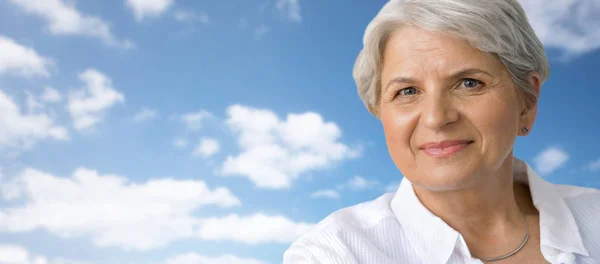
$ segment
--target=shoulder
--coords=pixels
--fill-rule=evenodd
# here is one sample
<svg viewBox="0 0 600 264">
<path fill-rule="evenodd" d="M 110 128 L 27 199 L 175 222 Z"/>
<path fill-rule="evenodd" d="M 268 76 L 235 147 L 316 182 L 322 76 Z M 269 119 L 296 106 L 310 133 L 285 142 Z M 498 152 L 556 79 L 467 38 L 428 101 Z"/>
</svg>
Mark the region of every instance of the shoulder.
<svg viewBox="0 0 600 264">
<path fill-rule="evenodd" d="M 572 213 L 586 246 L 590 252 L 600 252 L 600 227 L 598 224 L 598 219 L 600 219 L 600 190 L 591 188 L 567 185 L 556 185 L 557 189 Z"/>
<path fill-rule="evenodd" d="M 393 217 L 393 213 L 390 207 L 390 202 L 393 197 L 393 193 L 387 193 L 377 198 L 377 199 L 340 209 L 332 213 L 315 225 L 313 229 L 301 237 L 297 242 L 308 243 L 312 243 L 318 241 L 320 237 L 328 235 L 332 233 L 336 233 L 342 230 L 349 230 L 357 232 L 368 229 L 378 224 L 383 219 L 387 217 Z"/>
<path fill-rule="evenodd" d="M 592 188 L 569 185 L 559 184 L 555 184 L 556 189 L 561 197 L 565 202 L 576 218 L 584 217 L 583 221 L 591 217 L 596 219 L 600 218 L 600 190 Z M 591 220 L 596 220 L 592 219 L 588 219 Z"/>
<path fill-rule="evenodd" d="M 366 243 L 376 245 L 381 236 L 371 235 L 373 229 L 377 229 L 381 223 L 387 219 L 393 220 L 397 223 L 394 215 L 390 207 L 390 203 L 394 195 L 393 193 L 387 193 L 374 200 L 341 209 L 334 212 L 315 225 L 315 227 L 296 241 L 290 247 L 284 254 L 284 263 L 352 263 L 356 261 L 352 256 L 355 249 L 361 248 L 360 244 Z"/>
<path fill-rule="evenodd" d="M 600 197 L 600 190 L 592 188 L 571 185 L 559 184 L 554 184 L 556 188 L 562 197 L 564 199 L 569 200 L 573 199 L 576 200 L 588 197 Z"/>
</svg>

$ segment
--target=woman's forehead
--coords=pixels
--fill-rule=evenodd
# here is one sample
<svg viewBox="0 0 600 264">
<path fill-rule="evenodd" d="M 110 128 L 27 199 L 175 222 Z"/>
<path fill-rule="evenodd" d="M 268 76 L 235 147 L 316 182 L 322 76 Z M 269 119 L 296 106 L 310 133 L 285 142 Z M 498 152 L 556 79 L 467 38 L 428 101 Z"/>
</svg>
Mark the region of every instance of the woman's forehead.
<svg viewBox="0 0 600 264">
<path fill-rule="evenodd" d="M 414 27 L 404 27 L 393 32 L 387 42 L 383 54 L 383 71 L 425 72 L 436 71 L 441 71 L 440 74 L 452 74 L 459 68 L 481 68 L 485 71 L 493 71 L 498 69 L 500 62 L 468 44 L 467 42 L 455 37 L 449 35 L 429 31 Z"/>
</svg>

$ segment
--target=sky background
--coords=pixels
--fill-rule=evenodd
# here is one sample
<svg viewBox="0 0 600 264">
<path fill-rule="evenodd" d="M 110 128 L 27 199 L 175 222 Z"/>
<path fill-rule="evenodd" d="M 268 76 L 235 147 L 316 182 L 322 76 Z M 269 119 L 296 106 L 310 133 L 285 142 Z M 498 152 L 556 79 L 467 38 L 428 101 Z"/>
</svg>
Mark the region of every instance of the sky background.
<svg viewBox="0 0 600 264">
<path fill-rule="evenodd" d="M 225 0 L 221 1 L 143 0 L 80 1 L 68 0 L 0 0 L 0 263 L 164 263 L 251 264 L 280 263 L 284 250 L 301 234 L 335 210 L 378 197 L 385 192 L 394 190 L 402 177 L 388 155 L 380 122 L 369 114 L 358 97 L 351 73 L 355 58 L 361 48 L 363 30 L 386 1 L 380 0 L 322 0 Z M 535 30 L 546 46 L 552 66 L 551 78 L 542 88 L 538 117 L 530 135 L 518 139 L 514 152 L 551 182 L 600 188 L 600 104 L 600 25 L 598 0 L 530 0 L 523 2 Z"/>
</svg>

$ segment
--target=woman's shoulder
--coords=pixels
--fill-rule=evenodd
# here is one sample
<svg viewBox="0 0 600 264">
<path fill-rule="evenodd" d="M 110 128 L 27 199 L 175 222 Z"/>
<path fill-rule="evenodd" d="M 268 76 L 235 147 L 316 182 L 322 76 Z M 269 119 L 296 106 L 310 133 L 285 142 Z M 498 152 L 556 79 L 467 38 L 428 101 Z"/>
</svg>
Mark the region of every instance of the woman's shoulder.
<svg viewBox="0 0 600 264">
<path fill-rule="evenodd" d="M 326 217 L 318 223 L 307 233 L 302 236 L 295 242 L 290 247 L 284 254 L 284 263 L 296 263 L 294 262 L 286 262 L 285 259 L 289 259 L 296 258 L 300 256 L 307 259 L 313 259 L 325 260 L 324 258 L 331 263 L 351 263 L 352 261 L 344 258 L 354 251 L 362 248 L 354 243 L 366 243 L 375 245 L 380 243 L 381 236 L 371 236 L 373 230 L 380 228 L 384 222 L 396 223 L 394 214 L 390 207 L 390 203 L 394 195 L 393 193 L 387 193 L 373 200 L 337 210 Z M 334 260 L 330 258 L 341 258 Z M 392 221 L 386 221 L 388 219 Z"/>
<path fill-rule="evenodd" d="M 558 184 L 554 184 L 559 194 L 575 217 L 580 222 L 592 221 L 596 222 L 600 217 L 600 190 L 592 188 L 572 185 Z"/>
<path fill-rule="evenodd" d="M 572 214 L 587 251 L 595 258 L 600 258 L 600 227 L 598 224 L 600 217 L 600 190 L 592 188 L 568 185 L 555 185 L 567 205 Z"/>
<path fill-rule="evenodd" d="M 562 184 L 554 184 L 559 193 L 563 199 L 569 202 L 573 202 L 586 203 L 589 199 L 600 201 L 600 190 L 594 188 Z"/>
<path fill-rule="evenodd" d="M 340 230 L 360 230 L 367 229 L 377 224 L 384 218 L 394 216 L 390 207 L 390 203 L 393 197 L 393 193 L 386 193 L 373 200 L 346 207 L 335 211 L 316 224 L 315 227 L 301 238 L 309 238 L 317 236 L 327 232 L 337 232 Z"/>
</svg>

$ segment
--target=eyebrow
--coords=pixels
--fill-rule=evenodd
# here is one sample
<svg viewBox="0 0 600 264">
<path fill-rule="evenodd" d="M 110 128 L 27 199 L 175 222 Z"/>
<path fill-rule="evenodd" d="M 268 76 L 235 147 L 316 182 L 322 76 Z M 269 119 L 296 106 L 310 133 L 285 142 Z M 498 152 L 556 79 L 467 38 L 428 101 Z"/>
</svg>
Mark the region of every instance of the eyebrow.
<svg viewBox="0 0 600 264">
<path fill-rule="evenodd" d="M 467 68 L 454 73 L 450 76 L 446 78 L 452 80 L 454 80 L 469 75 L 479 73 L 487 75 L 491 77 L 493 77 L 491 74 L 487 72 L 480 69 L 474 68 Z M 417 80 L 413 78 L 409 77 L 398 76 L 389 81 L 387 85 L 386 84 L 385 92 L 389 88 L 391 84 L 395 83 L 412 84 L 417 83 Z"/>
</svg>

